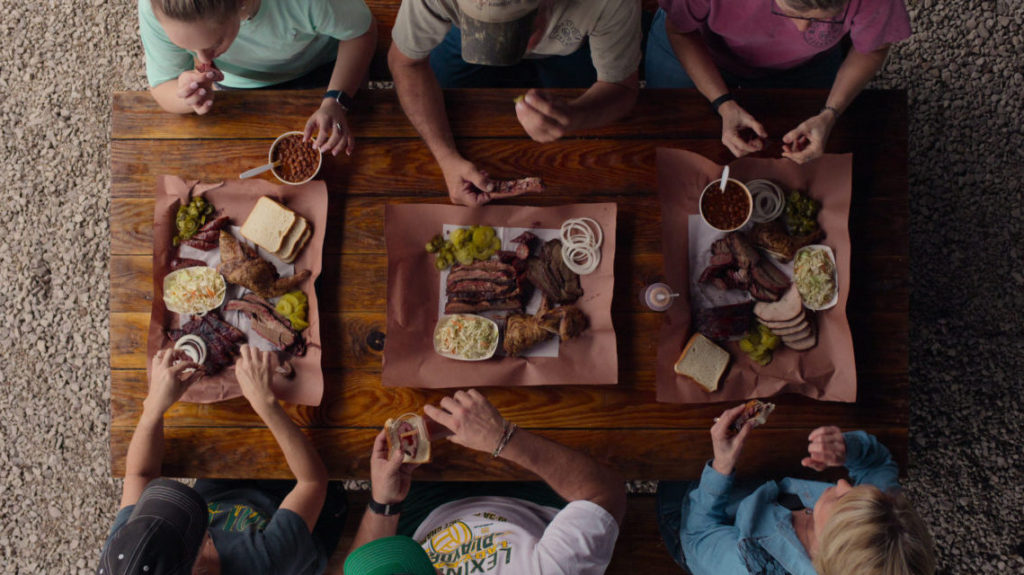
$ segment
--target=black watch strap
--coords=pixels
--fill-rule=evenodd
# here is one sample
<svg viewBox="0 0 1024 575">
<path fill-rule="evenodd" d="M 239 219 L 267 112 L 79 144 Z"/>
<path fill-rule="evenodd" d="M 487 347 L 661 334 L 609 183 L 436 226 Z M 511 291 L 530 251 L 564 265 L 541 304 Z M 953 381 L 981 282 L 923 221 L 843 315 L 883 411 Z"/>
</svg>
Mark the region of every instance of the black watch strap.
<svg viewBox="0 0 1024 575">
<path fill-rule="evenodd" d="M 729 101 L 734 101 L 735 97 L 731 93 L 727 92 L 720 96 L 710 103 L 711 107 L 716 114 L 721 106 L 721 105 Z"/>
<path fill-rule="evenodd" d="M 375 514 L 386 516 L 392 516 L 400 514 L 402 506 L 402 502 L 387 504 L 382 504 L 375 501 L 371 498 L 368 503 L 368 508 Z"/>
<path fill-rule="evenodd" d="M 346 112 L 350 111 L 353 107 L 354 101 L 352 97 L 343 91 L 337 90 L 330 90 L 325 93 L 324 98 L 330 98 L 336 100 Z"/>
</svg>

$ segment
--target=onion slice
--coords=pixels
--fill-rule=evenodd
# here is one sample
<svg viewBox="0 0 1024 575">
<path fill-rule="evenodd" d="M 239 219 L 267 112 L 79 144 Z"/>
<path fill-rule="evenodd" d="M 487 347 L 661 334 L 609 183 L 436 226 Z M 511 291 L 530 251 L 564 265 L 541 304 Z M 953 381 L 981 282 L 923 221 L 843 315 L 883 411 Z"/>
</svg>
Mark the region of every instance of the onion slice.
<svg viewBox="0 0 1024 575">
<path fill-rule="evenodd" d="M 207 355 L 207 347 L 205 341 L 199 336 L 192 334 L 182 336 L 176 342 L 173 349 L 181 350 L 195 363 L 199 365 L 203 365 Z"/>
</svg>

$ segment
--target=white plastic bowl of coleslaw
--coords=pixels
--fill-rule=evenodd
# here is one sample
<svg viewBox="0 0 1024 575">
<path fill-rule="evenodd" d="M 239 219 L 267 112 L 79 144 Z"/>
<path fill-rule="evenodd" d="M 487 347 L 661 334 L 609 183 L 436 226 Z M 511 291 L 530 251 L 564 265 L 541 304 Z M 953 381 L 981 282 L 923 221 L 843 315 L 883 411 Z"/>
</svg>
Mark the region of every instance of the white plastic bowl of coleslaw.
<svg viewBox="0 0 1024 575">
<path fill-rule="evenodd" d="M 816 311 L 829 309 L 838 303 L 838 273 L 834 253 L 829 246 L 821 244 L 814 244 L 803 247 L 796 252 L 794 259 L 794 281 L 806 308 Z"/>
<path fill-rule="evenodd" d="M 220 306 L 224 301 L 226 293 L 226 283 L 224 278 L 216 269 L 205 266 L 194 266 L 173 271 L 165 276 L 163 284 L 163 300 L 168 310 L 177 313 L 193 315 L 202 315 Z"/>
<path fill-rule="evenodd" d="M 493 320 L 482 316 L 470 314 L 441 315 L 436 325 L 433 338 L 435 351 L 440 355 L 447 358 L 464 361 L 482 361 L 492 358 L 496 351 L 499 339 L 499 327 Z"/>
</svg>

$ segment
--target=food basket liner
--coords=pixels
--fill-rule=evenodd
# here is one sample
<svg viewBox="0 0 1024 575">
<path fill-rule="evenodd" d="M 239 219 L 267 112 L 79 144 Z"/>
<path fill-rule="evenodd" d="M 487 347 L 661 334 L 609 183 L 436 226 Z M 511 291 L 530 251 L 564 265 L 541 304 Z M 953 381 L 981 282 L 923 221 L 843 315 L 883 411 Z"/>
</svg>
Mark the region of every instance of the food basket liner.
<svg viewBox="0 0 1024 575">
<path fill-rule="evenodd" d="M 174 218 L 180 202 L 188 200 L 190 189 L 193 195 L 204 195 L 215 207 L 217 215 L 231 216 L 231 225 L 241 226 L 260 196 L 269 196 L 306 218 L 312 226 L 313 234 L 294 264 L 296 270 L 309 269 L 312 275 L 299 288 L 308 295 L 309 327 L 302 332 L 308 344 L 305 356 L 290 356 L 289 360 L 296 371 L 291 379 L 276 374 L 271 387 L 278 399 L 294 404 L 319 405 L 322 399 L 324 382 L 321 366 L 321 346 L 318 304 L 314 283 L 321 271 L 328 198 L 325 184 L 319 180 L 296 186 L 275 185 L 261 180 L 235 180 L 218 183 L 201 183 L 167 175 L 158 178 L 154 213 L 153 244 L 153 301 L 147 345 L 147 373 L 157 350 L 174 345 L 165 333 L 177 315 L 166 310 L 163 301 L 163 278 L 170 270 L 170 263 L 176 251 L 171 242 L 175 232 Z M 184 394 L 182 402 L 211 403 L 242 396 L 232 365 L 217 374 L 200 378 Z"/>
<path fill-rule="evenodd" d="M 472 208 L 449 205 L 412 204 L 388 204 L 385 214 L 385 230 L 388 264 L 387 295 L 387 334 L 384 351 L 382 382 L 388 387 L 448 388 L 455 387 L 560 385 L 565 384 L 614 384 L 619 381 L 616 341 L 611 315 L 617 208 L 614 203 L 592 203 L 547 207 L 511 206 L 487 206 Z M 438 317 L 439 273 L 434 266 L 434 256 L 425 252 L 425 244 L 447 224 L 465 226 L 476 224 L 493 226 L 558 229 L 565 219 L 583 216 L 590 217 L 599 223 L 604 233 L 600 265 L 596 271 L 580 278 L 584 294 L 575 304 L 588 318 L 589 326 L 579 337 L 560 343 L 558 357 L 496 357 L 488 361 L 467 362 L 440 357 L 433 349 L 433 333 Z"/>
<path fill-rule="evenodd" d="M 787 159 L 743 158 L 730 164 L 730 177 L 743 181 L 761 178 L 773 179 L 786 190 L 799 189 L 822 203 L 818 220 L 826 235 L 821 242 L 833 248 L 837 264 L 839 292 L 838 305 L 828 310 L 814 313 L 818 329 L 818 344 L 809 351 L 799 352 L 783 347 L 777 348 L 772 363 L 761 367 L 738 348 L 737 342 L 725 343 L 732 359 L 717 391 L 710 393 L 688 379 L 675 373 L 673 367 L 689 337 L 693 334 L 689 274 L 700 274 L 703 270 L 690 270 L 690 216 L 698 213 L 699 197 L 706 184 L 721 177 L 723 167 L 697 154 L 683 150 L 658 148 L 657 153 L 657 177 L 662 216 L 663 251 L 666 283 L 682 294 L 665 314 L 658 343 L 656 377 L 657 401 L 671 403 L 700 403 L 734 401 L 772 396 L 781 393 L 795 393 L 825 401 L 852 402 L 856 401 L 856 370 L 852 337 L 846 313 L 850 282 L 850 241 L 848 224 L 851 196 L 852 155 L 826 155 L 802 167 Z M 707 250 L 710 245 L 700 245 L 692 249 Z"/>
</svg>

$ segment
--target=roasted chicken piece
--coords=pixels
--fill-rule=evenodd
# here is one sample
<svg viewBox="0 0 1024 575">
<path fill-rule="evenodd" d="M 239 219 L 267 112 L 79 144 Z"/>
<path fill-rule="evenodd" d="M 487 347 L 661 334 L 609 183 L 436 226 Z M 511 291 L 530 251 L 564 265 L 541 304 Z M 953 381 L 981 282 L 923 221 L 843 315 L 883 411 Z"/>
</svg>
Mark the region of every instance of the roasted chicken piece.
<svg viewBox="0 0 1024 575">
<path fill-rule="evenodd" d="M 565 341 L 576 337 L 586 329 L 587 323 L 586 317 L 579 308 L 569 305 L 548 310 L 546 297 L 536 315 L 510 314 L 506 321 L 505 336 L 503 346 L 506 353 L 511 356 L 518 356 L 535 345 L 556 336 Z"/>
<path fill-rule="evenodd" d="M 280 278 L 274 266 L 261 258 L 255 250 L 244 244 L 240 243 L 229 233 L 222 230 L 219 239 L 221 262 L 217 269 L 230 282 L 244 287 L 264 298 L 273 298 L 298 288 L 310 275 L 310 270 L 304 270 L 290 277 Z"/>
</svg>

